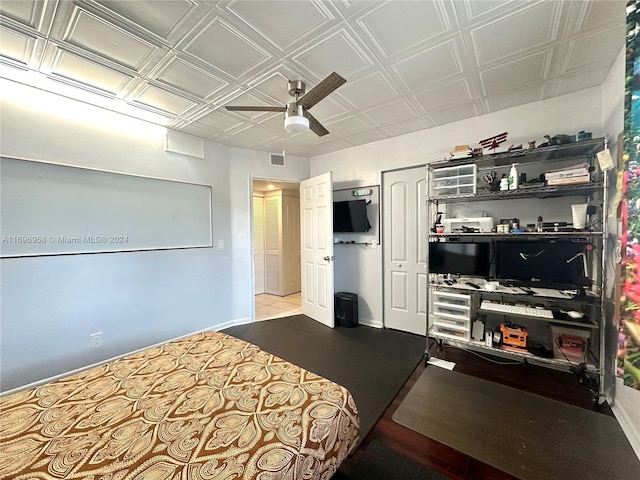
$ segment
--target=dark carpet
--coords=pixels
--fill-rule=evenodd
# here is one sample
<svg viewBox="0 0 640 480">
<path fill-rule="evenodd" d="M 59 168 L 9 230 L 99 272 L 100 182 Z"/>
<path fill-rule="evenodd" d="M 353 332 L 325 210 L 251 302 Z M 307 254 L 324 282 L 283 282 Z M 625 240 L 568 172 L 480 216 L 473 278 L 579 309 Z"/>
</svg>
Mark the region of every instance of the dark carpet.
<svg viewBox="0 0 640 480">
<path fill-rule="evenodd" d="M 460 373 L 430 366 L 422 374 L 393 415 L 395 422 L 521 479 L 528 480 L 551 480 L 577 478 L 582 480 L 623 479 L 640 478 L 640 462 L 615 418 L 592 411 Z"/>
<path fill-rule="evenodd" d="M 350 391 L 357 405 L 360 419 L 360 442 L 364 439 L 393 400 L 423 357 L 426 338 L 397 331 L 360 326 L 353 328 L 338 327 L 331 329 L 303 315 L 298 315 L 226 328 L 223 332 L 257 345 L 266 351 L 344 386 Z"/>
<path fill-rule="evenodd" d="M 364 451 L 358 453 L 352 460 L 352 464 L 341 468 L 330 480 L 391 480 L 395 479 L 410 480 L 445 480 L 449 478 L 393 450 L 380 442 L 373 440 Z"/>
</svg>

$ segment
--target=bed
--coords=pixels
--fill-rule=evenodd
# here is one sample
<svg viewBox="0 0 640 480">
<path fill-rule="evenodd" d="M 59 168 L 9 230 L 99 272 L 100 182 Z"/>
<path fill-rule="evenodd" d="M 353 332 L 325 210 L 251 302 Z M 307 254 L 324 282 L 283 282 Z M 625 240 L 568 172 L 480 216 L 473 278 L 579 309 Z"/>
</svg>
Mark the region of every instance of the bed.
<svg viewBox="0 0 640 480">
<path fill-rule="evenodd" d="M 207 331 L 163 344 L 37 387 L 0 397 L 0 478 L 40 480 L 62 479 L 120 480 L 165 479 L 169 480 L 276 479 L 329 479 L 357 443 L 359 423 L 356 405 L 350 393 L 344 387 L 266 352 L 255 345 L 219 332 Z"/>
</svg>

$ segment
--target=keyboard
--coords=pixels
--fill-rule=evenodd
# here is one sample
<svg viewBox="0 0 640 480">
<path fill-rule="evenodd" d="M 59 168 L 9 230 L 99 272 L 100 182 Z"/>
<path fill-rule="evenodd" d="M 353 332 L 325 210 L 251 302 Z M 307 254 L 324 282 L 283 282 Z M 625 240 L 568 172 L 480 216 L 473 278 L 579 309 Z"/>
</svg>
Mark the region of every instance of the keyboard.
<svg viewBox="0 0 640 480">
<path fill-rule="evenodd" d="M 480 307 L 483 310 L 507 314 L 524 315 L 542 318 L 553 319 L 553 314 L 551 310 L 518 305 L 495 303 L 487 301 L 482 301 Z"/>
</svg>

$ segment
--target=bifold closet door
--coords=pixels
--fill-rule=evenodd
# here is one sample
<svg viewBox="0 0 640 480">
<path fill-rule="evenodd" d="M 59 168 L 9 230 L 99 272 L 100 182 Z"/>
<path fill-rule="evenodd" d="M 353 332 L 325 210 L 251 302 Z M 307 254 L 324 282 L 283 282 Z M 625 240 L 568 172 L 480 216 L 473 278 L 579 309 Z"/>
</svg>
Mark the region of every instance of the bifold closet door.
<svg viewBox="0 0 640 480">
<path fill-rule="evenodd" d="M 426 289 L 427 285 L 426 266 L 426 238 L 427 234 L 426 215 L 426 167 L 417 168 L 383 173 L 383 219 L 384 319 L 385 327 L 423 335 L 426 335 Z"/>
<path fill-rule="evenodd" d="M 254 281 L 255 295 L 265 293 L 265 230 L 264 207 L 264 198 L 261 196 L 253 196 L 254 227 Z"/>
</svg>

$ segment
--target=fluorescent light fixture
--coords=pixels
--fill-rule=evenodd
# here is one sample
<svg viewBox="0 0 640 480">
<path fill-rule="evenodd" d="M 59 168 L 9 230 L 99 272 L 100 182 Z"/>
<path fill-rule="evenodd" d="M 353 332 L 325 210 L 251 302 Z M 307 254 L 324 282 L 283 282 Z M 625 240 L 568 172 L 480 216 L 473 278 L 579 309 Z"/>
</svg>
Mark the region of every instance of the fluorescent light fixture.
<svg viewBox="0 0 640 480">
<path fill-rule="evenodd" d="M 289 116 L 285 118 L 284 123 L 285 130 L 291 133 L 300 133 L 309 130 L 309 121 L 307 117 L 301 116 L 293 115 L 295 116 Z"/>
</svg>

